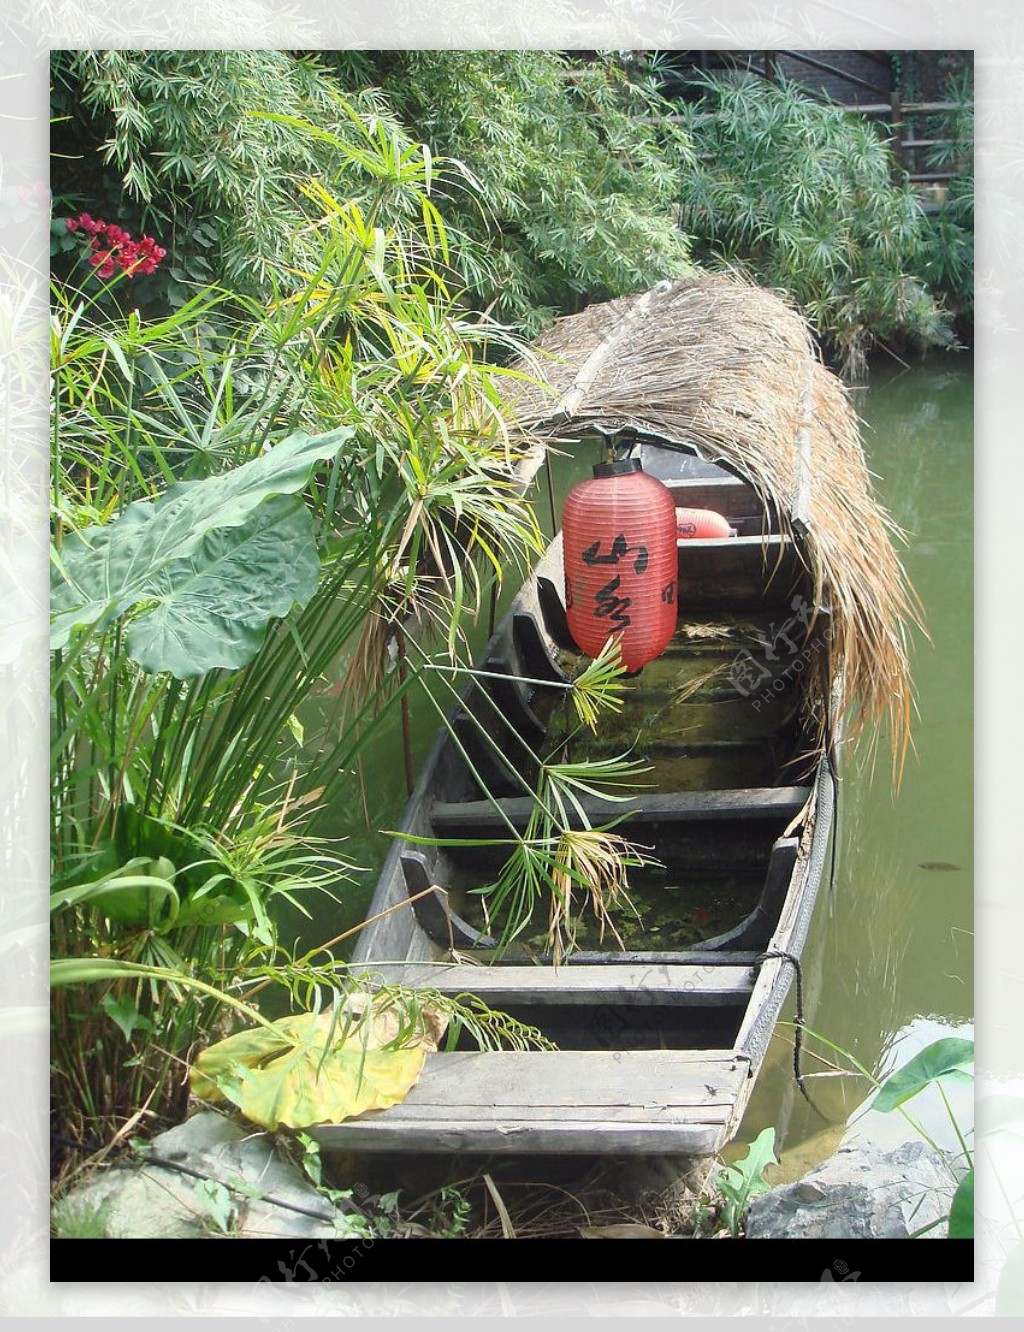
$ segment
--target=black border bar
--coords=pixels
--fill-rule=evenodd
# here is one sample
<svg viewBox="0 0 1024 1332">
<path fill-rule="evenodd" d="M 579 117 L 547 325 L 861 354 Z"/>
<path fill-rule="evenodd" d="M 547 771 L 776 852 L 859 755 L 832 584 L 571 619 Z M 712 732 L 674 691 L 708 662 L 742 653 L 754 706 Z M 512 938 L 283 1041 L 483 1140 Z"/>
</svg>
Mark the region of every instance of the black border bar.
<svg viewBox="0 0 1024 1332">
<path fill-rule="evenodd" d="M 823 1239 L 703 1240 L 464 1240 L 384 1239 L 321 1241 L 298 1237 L 290 1239 L 73 1240 L 53 1238 L 50 1243 L 50 1282 L 167 1282 L 170 1270 L 180 1282 L 201 1279 L 257 1283 L 336 1283 L 389 1280 L 436 1282 L 442 1272 L 471 1274 L 472 1280 L 521 1280 L 532 1256 L 549 1257 L 561 1281 L 594 1281 L 597 1269 L 609 1280 L 849 1282 L 871 1283 L 972 1281 L 974 1277 L 974 1240 Z"/>
</svg>

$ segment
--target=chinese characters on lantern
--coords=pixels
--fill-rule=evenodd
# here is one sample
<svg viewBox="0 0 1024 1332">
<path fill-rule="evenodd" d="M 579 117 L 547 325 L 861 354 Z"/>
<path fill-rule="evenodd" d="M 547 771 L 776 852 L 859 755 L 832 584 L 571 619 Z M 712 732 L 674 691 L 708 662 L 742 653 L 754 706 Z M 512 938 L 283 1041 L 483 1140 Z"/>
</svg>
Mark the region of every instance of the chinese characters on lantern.
<svg viewBox="0 0 1024 1332">
<path fill-rule="evenodd" d="M 599 565 L 614 566 L 631 554 L 634 575 L 641 576 L 648 571 L 649 559 L 647 547 L 641 544 L 630 546 L 624 534 L 620 532 L 612 540 L 607 553 L 600 553 L 603 543 L 599 538 L 581 552 L 582 562 L 591 567 Z M 593 614 L 599 618 L 606 618 L 619 629 L 627 628 L 632 622 L 629 610 L 633 602 L 632 596 L 620 596 L 621 576 L 617 574 L 594 592 Z M 671 580 L 660 592 L 661 602 L 671 605 L 675 600 L 675 580 Z M 574 605 L 571 584 L 567 584 L 567 609 Z"/>
</svg>

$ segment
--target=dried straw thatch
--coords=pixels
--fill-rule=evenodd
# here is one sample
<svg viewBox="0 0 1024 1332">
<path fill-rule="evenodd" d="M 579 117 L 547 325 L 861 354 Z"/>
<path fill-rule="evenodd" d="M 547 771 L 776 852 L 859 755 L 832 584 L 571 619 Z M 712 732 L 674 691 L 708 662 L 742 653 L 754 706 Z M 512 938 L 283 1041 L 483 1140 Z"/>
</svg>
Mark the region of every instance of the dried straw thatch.
<svg viewBox="0 0 1024 1332">
<path fill-rule="evenodd" d="M 821 364 L 805 320 L 773 293 L 730 276 L 704 275 L 589 308 L 562 320 L 536 343 L 536 359 L 519 367 L 543 382 L 516 381 L 508 402 L 521 426 L 552 441 L 630 428 L 694 450 L 744 476 L 779 513 L 785 531 L 798 534 L 800 552 L 813 577 L 818 604 L 830 607 L 828 660 L 818 688 L 842 680 L 850 734 L 866 722 L 887 721 L 898 765 L 908 741 L 911 706 L 906 625 L 919 619 L 919 607 L 893 547 L 898 529 L 873 496 L 855 413 L 841 381 Z"/>
</svg>

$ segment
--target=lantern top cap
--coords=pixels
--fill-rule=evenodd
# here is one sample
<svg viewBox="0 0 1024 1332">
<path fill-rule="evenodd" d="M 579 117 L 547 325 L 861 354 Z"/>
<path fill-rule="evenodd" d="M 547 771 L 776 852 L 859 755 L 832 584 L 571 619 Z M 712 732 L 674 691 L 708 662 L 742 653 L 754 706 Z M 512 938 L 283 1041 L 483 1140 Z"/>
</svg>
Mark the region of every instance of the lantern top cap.
<svg viewBox="0 0 1024 1332">
<path fill-rule="evenodd" d="M 643 470 L 639 459 L 633 458 L 629 458 L 608 462 L 601 462 L 593 465 L 593 474 L 595 478 L 603 478 L 613 476 L 629 474 Z"/>
</svg>

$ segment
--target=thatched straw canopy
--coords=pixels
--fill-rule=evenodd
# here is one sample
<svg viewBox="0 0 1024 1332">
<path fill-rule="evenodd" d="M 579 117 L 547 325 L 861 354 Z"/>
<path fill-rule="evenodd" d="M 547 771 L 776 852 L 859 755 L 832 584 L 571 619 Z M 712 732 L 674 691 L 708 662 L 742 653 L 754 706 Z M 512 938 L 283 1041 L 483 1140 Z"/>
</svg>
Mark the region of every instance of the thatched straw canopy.
<svg viewBox="0 0 1024 1332">
<path fill-rule="evenodd" d="M 799 549 L 813 577 L 818 604 L 830 608 L 828 677 L 843 681 L 845 699 L 856 706 L 849 718 L 853 732 L 861 722 L 888 718 L 896 754 L 901 757 L 907 740 L 911 702 L 905 624 L 917 617 L 916 602 L 894 549 L 895 525 L 874 498 L 854 411 L 842 382 L 821 364 L 805 320 L 773 293 L 733 277 L 704 275 L 589 308 L 559 322 L 536 342 L 536 358 L 520 367 L 541 382 L 517 381 L 507 397 L 520 426 L 551 441 L 629 429 L 685 447 L 744 476 L 779 513 L 784 528 L 797 536 Z"/>
</svg>

